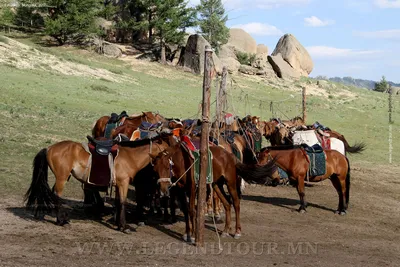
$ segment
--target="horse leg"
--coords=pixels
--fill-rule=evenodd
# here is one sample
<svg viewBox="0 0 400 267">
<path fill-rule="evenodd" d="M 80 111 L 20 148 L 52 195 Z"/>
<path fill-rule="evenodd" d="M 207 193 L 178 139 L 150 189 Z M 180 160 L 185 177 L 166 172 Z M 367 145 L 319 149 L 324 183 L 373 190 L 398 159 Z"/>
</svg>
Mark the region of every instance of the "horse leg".
<svg viewBox="0 0 400 267">
<path fill-rule="evenodd" d="M 209 186 L 208 184 L 207 186 L 207 204 L 206 211 L 205 213 L 209 215 L 214 215 L 215 213 L 215 209 L 213 214 L 213 207 L 212 209 L 213 204 L 212 203 L 213 199 L 212 195 L 212 191 Z"/>
<path fill-rule="evenodd" d="M 115 224 L 118 228 L 119 231 L 121 209 L 121 204 L 120 197 L 119 188 L 117 185 L 115 188 L 115 210 L 116 208 L 115 215 Z"/>
<path fill-rule="evenodd" d="M 99 191 L 95 189 L 91 189 L 85 188 L 84 191 L 84 200 L 85 212 L 89 214 L 92 213 L 96 216 L 100 218 L 102 213 L 104 210 L 104 201 L 101 197 Z"/>
<path fill-rule="evenodd" d="M 162 197 L 161 199 L 162 205 L 164 209 L 164 219 L 163 219 L 165 223 L 168 222 L 170 215 L 169 217 L 169 212 L 168 210 L 169 206 L 171 203 L 170 204 L 171 199 L 168 197 Z"/>
<path fill-rule="evenodd" d="M 233 181 L 228 181 L 228 190 L 231 197 L 233 201 L 233 205 L 235 210 L 236 222 L 236 229 L 235 233 L 234 238 L 237 239 L 241 237 L 241 232 L 240 213 L 240 201 L 236 187 L 236 181 L 232 180 Z"/>
<path fill-rule="evenodd" d="M 221 216 L 221 203 L 219 198 L 218 197 L 218 196 L 214 190 L 212 194 L 213 195 L 214 207 L 213 206 L 214 211 L 214 215 L 217 220 L 219 220 Z"/>
<path fill-rule="evenodd" d="M 130 229 L 126 229 L 126 202 L 129 184 L 129 178 L 127 178 L 118 186 L 119 198 L 119 206 L 120 204 L 119 215 L 117 212 L 118 224 L 118 230 L 119 230 L 125 233 L 129 233 Z"/>
<path fill-rule="evenodd" d="M 175 202 L 178 197 L 179 199 L 179 194 L 181 190 L 180 190 L 177 188 L 173 188 L 169 191 L 171 192 L 170 205 L 171 217 L 171 221 L 172 223 L 176 223 L 177 222 L 176 213 L 176 202 Z"/>
<path fill-rule="evenodd" d="M 57 179 L 53 187 L 53 192 L 58 196 L 59 200 L 55 208 L 56 214 L 56 224 L 62 226 L 69 223 L 68 215 L 67 212 L 63 212 L 62 207 L 62 203 L 61 199 L 63 190 L 66 182 L 67 182 L 69 175 L 68 174 L 64 175 L 58 175 L 55 177 L 66 177 Z"/>
<path fill-rule="evenodd" d="M 217 184 L 213 184 L 213 188 L 216 193 L 222 202 L 224 206 L 225 210 L 225 227 L 221 235 L 223 237 L 229 236 L 230 227 L 231 221 L 231 206 L 230 204 L 224 196 L 224 195 Z"/>
<path fill-rule="evenodd" d="M 191 231 L 190 235 L 185 235 L 184 237 L 185 241 L 190 242 L 194 242 L 195 240 L 195 230 L 196 224 L 195 220 L 196 216 L 195 201 L 196 196 L 195 191 L 195 184 L 191 185 L 191 186 L 189 198 L 189 213 L 191 224 Z"/>
<path fill-rule="evenodd" d="M 181 203 L 182 211 L 184 213 L 185 221 L 185 226 L 186 226 L 185 230 L 186 236 L 190 236 L 190 227 L 189 214 L 188 210 L 189 210 L 188 204 L 185 192 L 184 190 L 179 190 L 178 194 L 178 198 Z"/>
<path fill-rule="evenodd" d="M 346 214 L 345 207 L 345 189 L 346 191 L 345 183 L 344 179 L 340 179 L 340 178 L 342 178 L 337 175 L 332 175 L 330 179 L 338 194 L 339 198 L 339 202 L 337 210 L 335 213 L 337 214 L 344 215 Z"/>
<path fill-rule="evenodd" d="M 302 213 L 306 212 L 307 202 L 306 204 L 305 197 L 305 187 L 304 178 L 302 175 L 301 177 L 297 177 L 297 191 L 299 195 L 300 199 L 300 206 L 298 210 L 301 214 Z"/>
</svg>

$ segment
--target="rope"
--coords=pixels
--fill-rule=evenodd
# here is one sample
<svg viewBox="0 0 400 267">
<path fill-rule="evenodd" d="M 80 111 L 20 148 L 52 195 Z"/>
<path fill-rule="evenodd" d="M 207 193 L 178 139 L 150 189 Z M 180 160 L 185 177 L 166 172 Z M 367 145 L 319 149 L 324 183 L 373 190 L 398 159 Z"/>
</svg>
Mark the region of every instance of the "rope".
<svg viewBox="0 0 400 267">
<path fill-rule="evenodd" d="M 191 169 L 198 159 L 194 160 L 193 164 L 182 174 L 178 180 L 170 185 L 169 189 L 176 185 L 180 180 L 181 179 L 182 179 L 185 174 Z"/>
<path fill-rule="evenodd" d="M 219 249 L 220 251 L 224 250 L 222 248 L 220 235 L 218 234 L 218 230 L 215 219 L 215 215 L 214 212 L 213 213 L 213 217 L 212 215 L 213 221 L 213 222 L 217 238 L 218 238 Z M 214 190 L 212 186 L 211 187 L 211 193 L 212 203 L 212 207 L 213 211 L 214 211 L 215 207 L 214 206 L 214 201 L 213 196 Z"/>
</svg>

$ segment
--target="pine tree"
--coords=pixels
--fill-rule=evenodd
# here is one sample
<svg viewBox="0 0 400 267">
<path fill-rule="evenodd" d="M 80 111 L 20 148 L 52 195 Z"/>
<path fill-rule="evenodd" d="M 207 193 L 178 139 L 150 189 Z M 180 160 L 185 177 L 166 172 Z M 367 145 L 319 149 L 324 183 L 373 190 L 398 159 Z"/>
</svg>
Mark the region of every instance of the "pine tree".
<svg viewBox="0 0 400 267">
<path fill-rule="evenodd" d="M 94 26 L 94 20 L 100 9 L 100 3 L 96 0 L 71 0 L 67 1 L 55 0 L 47 0 L 48 4 L 55 7 L 50 10 L 50 16 L 45 21 L 45 32 L 54 38 L 62 45 L 70 39 L 74 39 L 76 41 L 83 37 L 89 33 L 97 32 Z"/>
<path fill-rule="evenodd" d="M 201 0 L 199 5 L 197 7 L 200 16 L 199 21 L 199 25 L 200 29 L 199 33 L 205 38 L 216 51 L 218 53 L 221 46 L 227 43 L 229 38 L 229 28 L 225 25 L 229 17 L 225 14 L 225 10 L 221 1 L 222 0 Z"/>
<path fill-rule="evenodd" d="M 186 28 L 196 26 L 196 13 L 195 9 L 187 7 L 187 1 L 181 0 L 145 0 L 141 3 L 146 6 L 147 14 L 146 13 L 147 20 L 138 22 L 134 24 L 134 28 L 144 28 L 148 30 L 150 42 L 153 42 L 153 35 L 159 39 L 161 51 L 161 62 L 165 65 L 166 59 L 165 44 L 170 43 L 174 44 L 179 43 L 184 39 Z"/>
<path fill-rule="evenodd" d="M 388 82 L 386 80 L 385 76 L 382 76 L 382 78 L 380 82 L 376 83 L 375 82 L 375 86 L 374 90 L 380 92 L 386 92 L 388 89 Z"/>
</svg>

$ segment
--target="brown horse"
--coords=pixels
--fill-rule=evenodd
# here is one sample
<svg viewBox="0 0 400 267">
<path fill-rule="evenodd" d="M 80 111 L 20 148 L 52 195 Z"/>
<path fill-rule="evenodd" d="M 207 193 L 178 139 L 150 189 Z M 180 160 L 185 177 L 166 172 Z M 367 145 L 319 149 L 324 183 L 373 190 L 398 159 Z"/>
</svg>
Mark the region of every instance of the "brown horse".
<svg viewBox="0 0 400 267">
<path fill-rule="evenodd" d="M 223 189 L 223 185 L 226 185 L 234 206 L 236 217 L 236 227 L 234 237 L 239 239 L 241 235 L 240 212 L 240 194 L 241 177 L 250 182 L 256 181 L 272 174 L 273 161 L 263 166 L 247 165 L 240 163 L 235 156 L 219 146 L 210 146 L 209 148 L 213 156 L 212 162 L 213 176 L 212 188 L 217 194 L 224 206 L 226 219 L 224 229 L 222 235 L 227 237 L 229 234 L 231 221 L 231 204 Z M 195 232 L 195 200 L 196 182 L 194 176 L 194 158 L 191 157 L 190 152 L 181 142 L 178 142 L 159 154 L 154 160 L 154 170 L 158 173 L 160 178 L 158 182 L 159 183 L 161 192 L 165 195 L 169 195 L 169 189 L 174 186 L 186 191 L 189 198 L 189 215 L 186 208 L 182 211 L 185 212 L 186 229 L 184 237 L 185 241 L 193 241 L 193 237 Z"/>
<path fill-rule="evenodd" d="M 300 198 L 300 203 L 299 212 L 305 212 L 307 204 L 305 200 L 305 180 L 308 175 L 310 165 L 310 161 L 303 146 L 282 147 L 281 146 L 263 148 L 259 155 L 259 160 L 260 164 L 266 164 L 273 158 L 276 162 L 276 166 L 285 171 L 288 175 L 290 180 L 296 184 L 298 193 Z M 318 182 L 329 178 L 337 191 L 339 196 L 339 201 L 338 208 L 336 213 L 344 215 L 348 206 L 350 191 L 350 166 L 347 158 L 339 152 L 335 150 L 324 150 L 326 158 L 326 172 L 324 175 L 316 176 L 309 176 L 309 182 Z M 277 182 L 278 177 L 276 177 L 274 182 Z"/>
<path fill-rule="evenodd" d="M 89 158 L 89 154 L 80 143 L 68 140 L 57 143 L 45 148 L 38 152 L 33 161 L 33 172 L 31 185 L 25 195 L 26 207 L 35 209 L 35 218 L 40 212 L 56 210 L 57 224 L 62 225 L 69 222 L 61 211 L 61 200 L 62 194 L 65 184 L 69 179 L 71 175 L 82 183 L 86 183 L 88 176 L 87 170 L 90 166 Z M 126 230 L 125 211 L 125 204 L 127 197 L 129 183 L 133 181 L 136 174 L 151 162 L 151 156 L 154 156 L 168 147 L 168 142 L 170 135 L 163 134 L 153 139 L 148 139 L 132 142 L 123 142 L 119 143 L 118 154 L 114 161 L 114 184 L 116 188 L 116 223 L 119 230 Z M 48 184 L 48 168 L 50 168 L 55 177 L 55 183 L 51 191 Z"/>
<path fill-rule="evenodd" d="M 152 112 L 148 111 L 149 112 L 142 112 L 142 114 L 138 115 L 132 115 L 130 116 L 125 118 L 124 122 L 121 126 L 125 125 L 129 125 L 136 130 L 140 125 L 143 122 L 155 123 L 165 121 L 164 117 L 157 113 Z M 104 137 L 105 133 L 106 126 L 111 117 L 109 116 L 103 116 L 97 120 L 93 125 L 92 130 L 92 136 L 93 138 Z M 116 134 L 114 134 L 115 138 Z"/>
</svg>

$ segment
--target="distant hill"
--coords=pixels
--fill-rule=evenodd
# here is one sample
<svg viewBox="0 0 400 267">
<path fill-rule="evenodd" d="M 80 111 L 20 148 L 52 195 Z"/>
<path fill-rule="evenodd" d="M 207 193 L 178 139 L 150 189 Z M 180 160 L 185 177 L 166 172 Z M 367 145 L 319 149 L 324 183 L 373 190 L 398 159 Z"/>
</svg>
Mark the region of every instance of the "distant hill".
<svg viewBox="0 0 400 267">
<path fill-rule="evenodd" d="M 339 83 L 346 85 L 350 85 L 362 88 L 365 88 L 370 90 L 374 89 L 376 81 L 369 80 L 357 79 L 350 77 L 346 77 L 340 78 L 342 77 L 337 77 L 329 78 L 325 76 L 318 76 L 314 79 L 327 80 Z M 400 84 L 397 84 L 389 81 L 388 83 L 392 85 L 393 86 L 400 87 Z"/>
</svg>

